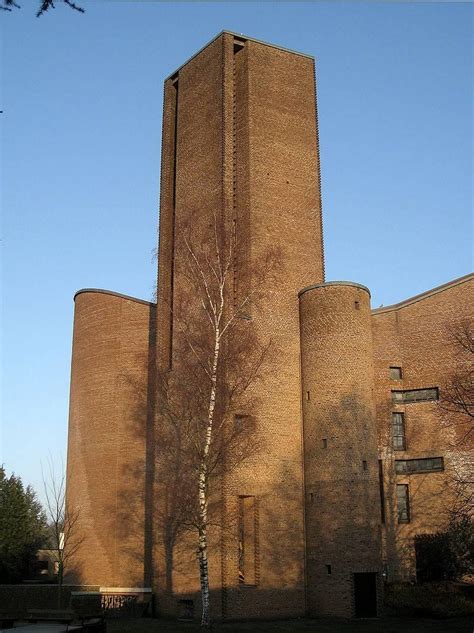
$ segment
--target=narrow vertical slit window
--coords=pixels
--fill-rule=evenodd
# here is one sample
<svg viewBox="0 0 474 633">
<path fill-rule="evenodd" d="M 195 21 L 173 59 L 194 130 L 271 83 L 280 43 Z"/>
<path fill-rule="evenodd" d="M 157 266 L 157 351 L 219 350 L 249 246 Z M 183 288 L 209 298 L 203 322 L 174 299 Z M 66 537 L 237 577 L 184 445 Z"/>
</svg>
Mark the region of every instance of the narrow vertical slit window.
<svg viewBox="0 0 474 633">
<path fill-rule="evenodd" d="M 307 401 L 310 401 L 310 391 L 307 391 L 306 393 L 306 397 Z"/>
<path fill-rule="evenodd" d="M 325 438 L 323 438 L 322 441 L 322 448 L 326 449 L 328 445 L 327 439 Z"/>
<path fill-rule="evenodd" d="M 233 213 L 232 226 L 232 238 L 233 258 L 232 262 L 233 268 L 233 305 L 235 311 L 238 303 L 238 266 L 237 243 L 237 178 L 237 146 L 236 148 L 237 106 L 236 91 L 235 87 L 236 83 L 236 72 L 235 55 L 243 48 L 242 44 L 234 39 L 233 83 L 232 108 L 232 141 L 233 145 L 232 150 L 232 184 L 233 188 L 232 193 L 232 209 Z"/>
<path fill-rule="evenodd" d="M 409 488 L 408 484 L 397 484 L 396 487 L 397 505 L 398 519 L 398 523 L 410 523 L 411 518 L 409 496 Z"/>
<path fill-rule="evenodd" d="M 383 463 L 381 459 L 378 460 L 379 478 L 379 490 L 380 494 L 381 512 L 381 521 L 383 525 L 385 522 L 385 497 L 384 490 L 383 467 Z"/>
<path fill-rule="evenodd" d="M 404 414 L 400 412 L 392 412 L 392 443 L 394 451 L 401 451 L 406 450 L 406 444 L 405 427 Z"/>
<path fill-rule="evenodd" d="M 239 496 L 239 569 L 239 584 L 244 585 L 256 585 L 256 498 L 253 496 Z"/>
<path fill-rule="evenodd" d="M 175 267 L 175 243 L 176 221 L 176 188 L 177 174 L 176 170 L 177 154 L 178 115 L 179 80 L 178 73 L 172 79 L 172 84 L 175 91 L 174 118 L 173 143 L 172 156 L 172 216 L 171 239 L 170 285 L 170 295 L 169 299 L 170 313 L 169 353 L 169 364 L 170 370 L 172 365 L 173 347 L 173 324 L 174 289 Z"/>
<path fill-rule="evenodd" d="M 332 573 L 332 567 L 329 563 L 328 565 L 327 563 L 326 568 L 327 575 L 331 575 Z"/>
<path fill-rule="evenodd" d="M 364 471 L 366 471 L 368 469 L 368 465 L 366 460 L 363 460 L 362 465 Z"/>
</svg>

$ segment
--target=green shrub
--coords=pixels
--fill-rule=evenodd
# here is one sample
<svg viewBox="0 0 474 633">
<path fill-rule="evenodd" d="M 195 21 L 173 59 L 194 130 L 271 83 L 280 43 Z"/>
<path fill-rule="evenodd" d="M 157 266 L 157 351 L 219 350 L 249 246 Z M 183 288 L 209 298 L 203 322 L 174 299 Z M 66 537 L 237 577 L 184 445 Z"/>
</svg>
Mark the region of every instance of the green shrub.
<svg viewBox="0 0 474 633">
<path fill-rule="evenodd" d="M 419 616 L 441 618 L 458 617 L 474 615 L 474 602 L 461 593 L 454 584 L 446 583 L 429 583 L 421 585 L 396 584 L 387 586 L 385 596 L 385 605 L 393 615 L 414 616 Z"/>
<path fill-rule="evenodd" d="M 465 516 L 452 519 L 446 531 L 430 534 L 420 534 L 415 537 L 415 543 L 417 578 L 419 582 L 428 582 L 444 580 L 455 580 L 460 578 L 465 574 L 471 574 L 474 570 L 474 525 L 470 517 Z"/>
</svg>

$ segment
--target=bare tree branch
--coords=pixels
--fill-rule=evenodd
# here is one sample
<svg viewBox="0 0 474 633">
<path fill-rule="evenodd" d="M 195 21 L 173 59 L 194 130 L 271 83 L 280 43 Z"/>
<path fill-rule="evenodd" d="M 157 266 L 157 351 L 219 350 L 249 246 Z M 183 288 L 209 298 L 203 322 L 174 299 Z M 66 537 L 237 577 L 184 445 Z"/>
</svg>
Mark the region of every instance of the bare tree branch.
<svg viewBox="0 0 474 633">
<path fill-rule="evenodd" d="M 54 9 L 55 7 L 54 0 L 42 0 L 38 11 L 35 17 L 39 17 L 45 13 L 51 8 Z M 85 13 L 85 10 L 83 8 L 76 4 L 71 0 L 61 0 L 67 5 L 71 8 L 81 13 Z"/>
<path fill-rule="evenodd" d="M 166 495 L 173 489 L 172 498 L 163 505 L 159 523 L 169 564 L 173 561 L 173 547 L 180 536 L 191 529 L 196 531 L 202 602 L 202 626 L 210 626 L 210 598 L 208 568 L 208 529 L 212 524 L 226 529 L 215 513 L 221 502 L 221 488 L 215 482 L 261 451 L 261 441 L 250 413 L 256 405 L 256 398 L 250 394 L 250 387 L 257 381 L 271 343 L 259 341 L 254 322 L 245 318 L 243 313 L 261 299 L 277 257 L 270 253 L 254 264 L 248 279 L 241 286 L 247 289 L 235 307 L 230 279 L 234 264 L 235 237 L 214 212 L 210 223 L 195 218 L 179 228 L 175 257 L 175 293 L 171 317 L 178 327 L 174 328 L 172 369 L 158 375 L 158 420 L 163 449 L 157 454 L 158 489 Z M 245 413 L 237 424 L 235 416 L 240 411 Z M 167 571 L 167 587 L 172 586 L 172 579 Z"/>
<path fill-rule="evenodd" d="M 66 491 L 67 486 L 64 465 L 61 461 L 61 472 L 56 471 L 53 460 L 49 456 L 47 464 L 47 472 L 42 471 L 43 486 L 46 500 L 46 513 L 50 529 L 52 548 L 58 561 L 58 608 L 61 608 L 61 591 L 65 574 L 71 561 L 84 541 L 84 537 L 78 530 L 79 514 L 79 509 L 72 506 L 67 498 Z"/>
</svg>

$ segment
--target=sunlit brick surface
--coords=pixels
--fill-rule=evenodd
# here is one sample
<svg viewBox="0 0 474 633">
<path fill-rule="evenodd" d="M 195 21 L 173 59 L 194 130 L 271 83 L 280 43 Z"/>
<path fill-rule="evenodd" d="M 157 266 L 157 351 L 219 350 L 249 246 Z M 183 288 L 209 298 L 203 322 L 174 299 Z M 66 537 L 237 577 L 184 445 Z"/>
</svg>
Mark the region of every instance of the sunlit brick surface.
<svg viewBox="0 0 474 633">
<path fill-rule="evenodd" d="M 305 481 L 307 573 L 307 597 L 309 612 L 314 615 L 343 615 L 350 618 L 354 613 L 353 592 L 353 574 L 361 572 L 380 573 L 380 504 L 378 482 L 377 440 L 375 418 L 373 359 L 369 292 L 352 284 L 334 285 L 329 283 L 300 293 Z"/>
<path fill-rule="evenodd" d="M 436 532 L 446 526 L 453 503 L 454 480 L 457 472 L 468 481 L 474 468 L 474 445 L 472 435 L 469 441 L 461 441 L 467 427 L 459 425 L 449 426 L 443 423 L 443 414 L 436 402 L 419 402 L 407 404 L 393 404 L 390 391 L 439 387 L 441 399 L 446 381 L 466 362 L 472 362 L 472 356 L 463 352 L 452 340 L 462 321 L 473 319 L 474 289 L 472 276 L 458 281 L 397 306 L 374 310 L 372 318 L 376 388 L 377 416 L 380 455 L 383 459 L 386 500 L 386 523 L 384 533 L 384 558 L 387 564 L 389 579 L 413 579 L 416 573 L 413 540 L 415 534 Z M 420 458 L 444 457 L 444 472 L 403 475 L 394 473 L 394 460 Z M 411 520 L 408 524 L 398 524 L 395 490 L 396 483 L 409 485 Z M 394 451 L 391 424 L 391 412 L 403 412 L 405 421 L 406 450 Z M 394 380 L 390 378 L 389 366 L 401 366 L 402 380 Z"/>
<path fill-rule="evenodd" d="M 144 579 L 144 518 L 146 433 L 150 418 L 147 411 L 148 387 L 148 355 L 151 304 L 99 292 L 86 292 L 76 295 L 75 310 L 68 448 L 68 500 L 79 512 L 79 528 L 85 535 L 84 542 L 66 571 L 74 582 L 95 585 L 122 586 L 142 586 Z"/>
</svg>

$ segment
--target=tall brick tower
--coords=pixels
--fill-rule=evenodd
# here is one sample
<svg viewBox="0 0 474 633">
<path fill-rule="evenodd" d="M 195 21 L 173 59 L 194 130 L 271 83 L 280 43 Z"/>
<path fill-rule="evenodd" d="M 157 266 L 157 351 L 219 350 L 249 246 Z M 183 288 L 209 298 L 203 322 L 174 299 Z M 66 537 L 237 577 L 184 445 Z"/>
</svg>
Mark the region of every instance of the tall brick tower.
<svg viewBox="0 0 474 633">
<path fill-rule="evenodd" d="M 180 299 L 181 287 L 174 267 L 180 252 L 180 227 L 192 213 L 194 222 L 211 222 L 214 212 L 235 231 L 237 248 L 234 264 L 234 293 L 245 293 L 245 284 L 263 253 L 270 249 L 278 250 L 281 267 L 278 282 L 266 291 L 266 298 L 252 318 L 252 326 L 262 341 L 272 339 L 270 369 L 258 382 L 258 410 L 250 411 L 265 442 L 265 453 L 241 468 L 224 487 L 223 501 L 229 521 L 242 511 L 250 528 L 246 552 L 253 551 L 247 562 L 245 583 L 239 582 L 238 547 L 223 534 L 221 552 L 214 552 L 211 570 L 211 590 L 221 592 L 222 616 L 233 617 L 249 615 L 291 615 L 304 613 L 304 512 L 298 291 L 307 284 L 324 281 L 314 65 L 314 58 L 224 31 L 166 80 L 164 104 L 157 326 L 159 364 L 172 369 L 173 349 L 173 304 Z M 192 580 L 177 572 L 173 586 L 184 593 Z"/>
<path fill-rule="evenodd" d="M 223 529 L 212 546 L 210 578 L 215 615 L 225 617 L 302 615 L 305 611 L 305 569 L 303 423 L 301 402 L 299 289 L 324 280 L 314 58 L 224 31 L 165 81 L 159 243 L 158 299 L 155 305 L 105 291 L 83 290 L 76 297 L 71 393 L 68 464 L 70 501 L 81 507 L 81 521 L 89 537 L 76 556 L 76 577 L 84 583 L 121 587 L 153 585 L 162 605 L 171 610 L 177 599 L 166 594 L 163 578 L 163 553 L 156 538 L 154 512 L 159 501 L 153 495 L 153 452 L 160 430 L 153 427 L 154 401 L 153 375 L 155 364 L 172 371 L 174 327 L 171 307 L 180 299 L 181 287 L 175 267 L 179 251 L 180 225 L 192 216 L 199 223 L 209 222 L 215 214 L 234 228 L 237 246 L 234 263 L 234 294 L 240 295 L 260 256 L 270 247 L 280 253 L 279 279 L 269 287 L 257 314 L 250 315 L 257 336 L 264 340 L 272 339 L 269 368 L 258 384 L 258 409 L 250 412 L 265 442 L 265 451 L 234 474 L 222 489 L 224 513 L 230 523 L 239 515 L 246 529 L 245 579 L 239 578 L 239 553 L 234 540 Z M 173 582 L 175 594 L 195 600 L 199 590 L 193 545 L 176 554 Z"/>
</svg>

